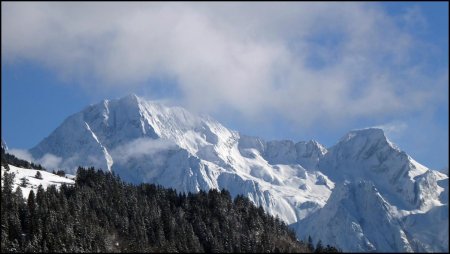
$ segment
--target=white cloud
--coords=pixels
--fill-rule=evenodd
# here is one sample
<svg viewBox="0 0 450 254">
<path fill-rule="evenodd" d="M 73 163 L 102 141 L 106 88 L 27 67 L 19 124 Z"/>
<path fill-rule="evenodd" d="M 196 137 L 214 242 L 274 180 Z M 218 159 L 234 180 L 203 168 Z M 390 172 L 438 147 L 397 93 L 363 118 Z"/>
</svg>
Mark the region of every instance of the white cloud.
<svg viewBox="0 0 450 254">
<path fill-rule="evenodd" d="M 124 163 L 131 159 L 137 159 L 145 156 L 149 156 L 156 160 L 158 153 L 162 151 L 166 151 L 177 147 L 172 141 L 162 139 L 139 138 L 122 145 L 115 148 L 111 151 L 111 155 L 117 163 Z"/>
<path fill-rule="evenodd" d="M 117 88 L 143 86 L 149 78 L 167 75 L 174 78 L 177 84 L 167 84 L 181 91 L 182 97 L 177 99 L 190 109 L 215 113 L 226 110 L 233 110 L 251 119 L 265 119 L 267 110 L 286 118 L 298 125 L 310 125 L 319 122 L 336 123 L 360 117 L 381 117 L 413 111 L 436 102 L 442 87 L 447 85 L 422 71 L 421 63 L 412 62 L 411 55 L 420 49 L 413 36 L 398 26 L 392 17 L 376 4 L 351 3 L 116 3 L 2 3 L 2 58 L 7 65 L 23 59 L 39 62 L 56 71 L 64 78 L 78 80 L 83 86 Z M 406 12 L 404 22 L 413 24 L 421 14 L 419 7 Z"/>
<path fill-rule="evenodd" d="M 35 159 L 28 151 L 29 150 L 15 149 L 11 149 L 7 151 L 9 152 L 8 153 L 12 154 L 18 158 L 31 162 L 42 165 L 45 169 L 50 170 L 56 170 L 61 169 L 62 158 L 50 153 L 45 154 L 45 155 L 40 158 Z"/>
<path fill-rule="evenodd" d="M 17 157 L 17 158 L 31 162 L 34 162 L 34 158 L 33 157 L 27 150 L 17 149 L 9 149 L 7 152 Z"/>
<path fill-rule="evenodd" d="M 402 133 L 406 130 L 408 126 L 407 125 L 405 122 L 397 121 L 393 121 L 395 122 L 392 122 L 376 126 L 373 127 L 384 129 L 383 130 L 389 137 L 391 136 L 394 136 Z"/>
<path fill-rule="evenodd" d="M 47 153 L 41 158 L 36 161 L 36 162 L 40 164 L 45 168 L 51 170 L 56 170 L 60 169 L 60 165 L 62 161 L 62 158 L 49 153 Z"/>
</svg>

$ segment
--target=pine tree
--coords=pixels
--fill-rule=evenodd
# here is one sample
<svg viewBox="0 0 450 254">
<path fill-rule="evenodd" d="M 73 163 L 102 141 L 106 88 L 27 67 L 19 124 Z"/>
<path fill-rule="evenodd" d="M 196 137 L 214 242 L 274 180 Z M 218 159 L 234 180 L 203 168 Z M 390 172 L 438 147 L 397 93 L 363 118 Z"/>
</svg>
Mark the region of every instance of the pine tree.
<svg viewBox="0 0 450 254">
<path fill-rule="evenodd" d="M 35 178 L 38 179 L 43 179 L 42 175 L 40 171 L 37 171 L 35 175 Z"/>
<path fill-rule="evenodd" d="M 322 246 L 322 242 L 320 239 L 317 244 L 314 252 L 317 253 L 323 253 L 324 251 L 323 244 Z"/>
<path fill-rule="evenodd" d="M 20 186 L 22 187 L 26 187 L 29 181 L 26 177 L 22 177 L 21 179 L 20 177 L 21 182 Z"/>
<path fill-rule="evenodd" d="M 307 245 L 308 249 L 312 252 L 314 252 L 315 249 L 313 243 L 311 236 L 308 236 L 308 241 Z"/>
</svg>

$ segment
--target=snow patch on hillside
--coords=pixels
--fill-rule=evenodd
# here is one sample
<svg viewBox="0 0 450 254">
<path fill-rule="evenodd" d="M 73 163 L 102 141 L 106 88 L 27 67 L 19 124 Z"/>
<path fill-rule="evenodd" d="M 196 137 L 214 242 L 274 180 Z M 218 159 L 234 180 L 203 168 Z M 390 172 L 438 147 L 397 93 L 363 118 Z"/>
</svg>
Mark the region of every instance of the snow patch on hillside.
<svg viewBox="0 0 450 254">
<path fill-rule="evenodd" d="M 2 179 L 4 172 L 13 173 L 15 174 L 13 190 L 16 190 L 17 186 L 21 188 L 24 198 L 28 198 L 30 191 L 32 190 L 36 193 L 40 184 L 45 189 L 51 185 L 55 185 L 56 188 L 58 188 L 63 184 L 73 185 L 75 183 L 73 175 L 66 175 L 66 177 L 59 176 L 42 170 L 38 171 L 42 174 L 42 179 L 38 179 L 35 177 L 38 170 L 22 168 L 11 165 L 8 164 L 9 170 L 5 169 L 2 165 L 1 170 Z M 21 186 L 22 182 L 22 178 L 27 179 L 26 187 Z"/>
</svg>

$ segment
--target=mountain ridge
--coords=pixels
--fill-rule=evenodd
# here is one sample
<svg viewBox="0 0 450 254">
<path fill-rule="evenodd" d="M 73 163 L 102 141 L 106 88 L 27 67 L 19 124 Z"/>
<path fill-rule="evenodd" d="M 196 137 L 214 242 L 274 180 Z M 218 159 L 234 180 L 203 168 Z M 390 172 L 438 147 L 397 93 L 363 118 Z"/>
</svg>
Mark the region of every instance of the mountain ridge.
<svg viewBox="0 0 450 254">
<path fill-rule="evenodd" d="M 242 194 L 271 214 L 281 219 L 295 228 L 312 223 L 323 223 L 324 218 L 319 216 L 333 194 L 335 187 L 343 186 L 347 181 L 353 184 L 370 181 L 386 203 L 376 201 L 377 206 L 393 206 L 391 210 L 378 210 L 388 218 L 392 210 L 396 217 L 394 221 L 407 220 L 409 215 L 419 213 L 425 214 L 439 206 L 448 206 L 448 201 L 443 198 L 448 191 L 448 185 L 439 186 L 439 182 L 448 181 L 448 176 L 431 170 L 418 163 L 392 143 L 380 128 L 369 128 L 349 131 L 334 147 L 326 148 L 316 141 L 304 141 L 276 140 L 266 141 L 261 138 L 249 136 L 228 129 L 211 117 L 195 115 L 180 107 L 167 107 L 159 103 L 144 100 L 134 94 L 115 100 L 106 100 L 87 107 L 82 111 L 68 117 L 56 130 L 30 151 L 36 159 L 49 153 L 62 158 L 61 167 L 93 166 L 118 173 L 123 179 L 134 182 L 150 182 L 188 192 L 227 188 L 233 196 Z M 397 222 L 385 228 L 375 228 L 376 233 L 372 234 L 360 222 L 356 221 L 370 245 L 363 240 L 355 240 L 351 244 L 335 242 L 329 237 L 321 237 L 336 246 L 346 246 L 343 251 L 409 251 L 429 251 L 446 249 L 445 243 L 433 249 L 429 243 L 432 239 L 421 239 L 426 243 L 412 244 L 417 237 L 404 241 L 384 242 L 377 240 L 392 225 L 401 236 L 405 228 Z M 349 230 L 350 225 L 342 225 L 335 232 Z M 368 220 L 371 213 L 361 212 L 360 217 Z M 356 208 L 363 199 L 354 199 Z M 317 235 L 324 234 L 318 229 Z M 307 236 L 298 235 L 301 239 Z M 448 214 L 444 221 L 448 222 Z"/>
</svg>

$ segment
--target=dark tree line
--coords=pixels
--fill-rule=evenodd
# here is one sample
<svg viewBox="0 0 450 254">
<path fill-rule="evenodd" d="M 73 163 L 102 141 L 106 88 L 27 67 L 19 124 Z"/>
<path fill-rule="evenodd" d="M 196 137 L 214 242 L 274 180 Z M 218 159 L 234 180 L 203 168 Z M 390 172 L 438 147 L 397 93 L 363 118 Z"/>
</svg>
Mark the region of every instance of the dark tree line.
<svg viewBox="0 0 450 254">
<path fill-rule="evenodd" d="M 184 194 L 152 184 L 133 185 L 123 182 L 117 175 L 91 169 L 78 168 L 75 185 L 62 185 L 58 191 L 53 185 L 44 190 L 41 185 L 36 192 L 31 191 L 26 201 L 20 188 L 13 190 L 14 174 L 6 172 L 2 177 L 1 200 L 1 252 L 188 252 L 311 252 L 318 248 L 309 248 L 307 244 L 296 240 L 295 233 L 277 218 L 267 215 L 261 207 L 255 207 L 250 200 L 242 196 L 238 196 L 233 200 L 227 190 Z M 337 250 L 322 248 L 321 252 Z"/>
</svg>

